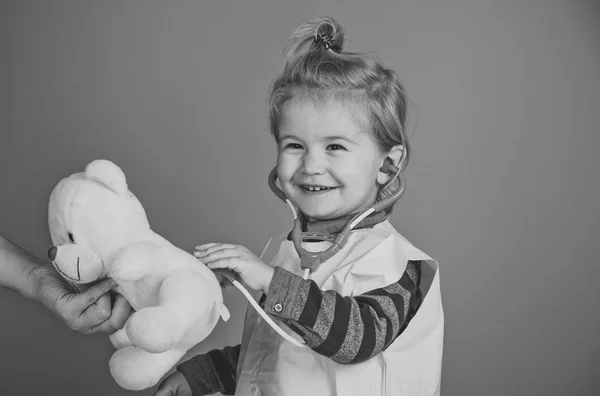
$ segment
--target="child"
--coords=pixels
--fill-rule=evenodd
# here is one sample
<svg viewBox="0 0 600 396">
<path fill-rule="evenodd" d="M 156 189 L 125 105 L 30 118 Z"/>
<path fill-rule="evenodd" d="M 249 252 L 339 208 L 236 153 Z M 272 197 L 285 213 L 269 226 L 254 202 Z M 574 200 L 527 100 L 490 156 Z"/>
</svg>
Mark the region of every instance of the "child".
<svg viewBox="0 0 600 396">
<path fill-rule="evenodd" d="M 262 306 L 290 334 L 306 343 L 305 348 L 295 345 L 279 335 L 249 306 L 246 315 L 241 345 L 208 352 L 181 364 L 177 372 L 163 382 L 155 395 L 204 395 L 219 392 L 229 395 L 436 395 L 440 392 L 443 322 L 437 263 L 404 239 L 387 221 L 391 207 L 368 215 L 355 227 L 341 250 L 314 268 L 309 277 L 304 276 L 297 251 L 287 232 L 271 239 L 259 257 L 242 246 L 212 243 L 197 246 L 195 255 L 211 269 L 226 268 L 235 271 L 247 287 L 255 290 Z M 339 233 L 353 216 L 389 194 L 388 185 L 396 177 L 386 171 L 385 162 L 390 160 L 401 172 L 406 166 L 411 152 L 405 129 L 406 97 L 403 87 L 395 73 L 364 54 L 343 52 L 343 33 L 338 23 L 329 17 L 303 23 L 292 36 L 281 76 L 275 80 L 270 96 L 270 127 L 278 147 L 277 174 L 282 191 L 298 210 L 303 231 Z M 312 251 L 324 251 L 331 243 L 322 242 L 303 242 L 303 247 Z"/>
</svg>

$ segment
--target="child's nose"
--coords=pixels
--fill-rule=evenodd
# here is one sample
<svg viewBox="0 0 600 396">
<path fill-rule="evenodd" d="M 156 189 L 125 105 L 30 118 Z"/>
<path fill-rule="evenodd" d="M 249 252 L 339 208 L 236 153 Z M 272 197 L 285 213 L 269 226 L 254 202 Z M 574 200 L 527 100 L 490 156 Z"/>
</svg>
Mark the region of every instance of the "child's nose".
<svg viewBox="0 0 600 396">
<path fill-rule="evenodd" d="M 304 157 L 303 166 L 303 172 L 308 175 L 315 174 L 320 174 L 324 172 L 326 165 L 324 159 L 320 156 L 316 154 L 307 153 Z"/>
</svg>

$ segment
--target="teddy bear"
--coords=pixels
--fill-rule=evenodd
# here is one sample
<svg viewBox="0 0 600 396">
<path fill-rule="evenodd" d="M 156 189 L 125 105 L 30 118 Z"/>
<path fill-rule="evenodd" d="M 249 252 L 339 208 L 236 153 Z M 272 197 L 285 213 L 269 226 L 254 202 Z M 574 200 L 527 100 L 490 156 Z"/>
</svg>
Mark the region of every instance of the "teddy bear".
<svg viewBox="0 0 600 396">
<path fill-rule="evenodd" d="M 115 290 L 126 298 L 134 310 L 122 328 L 108 337 L 116 349 L 109 362 L 110 371 L 117 384 L 126 390 L 142 390 L 155 385 L 190 349 L 208 336 L 220 318 L 227 321 L 229 313 L 223 302 L 221 286 L 214 273 L 190 254 L 175 246 L 151 229 L 144 208 L 128 187 L 125 175 L 117 165 L 107 160 L 94 160 L 87 165 L 84 172 L 76 173 L 61 180 L 55 187 L 50 196 L 48 210 L 49 229 L 53 245 L 48 254 L 56 270 L 63 278 L 76 285 L 83 285 L 107 277 L 116 281 L 118 285 Z"/>
</svg>

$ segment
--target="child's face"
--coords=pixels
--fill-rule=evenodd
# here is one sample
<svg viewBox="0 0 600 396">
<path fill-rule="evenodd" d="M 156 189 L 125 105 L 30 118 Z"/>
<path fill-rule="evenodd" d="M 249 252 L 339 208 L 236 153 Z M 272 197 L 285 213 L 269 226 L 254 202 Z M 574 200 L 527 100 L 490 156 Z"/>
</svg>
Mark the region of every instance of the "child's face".
<svg viewBox="0 0 600 396">
<path fill-rule="evenodd" d="M 370 134 L 365 128 L 368 124 L 366 115 L 362 111 L 336 100 L 321 101 L 293 100 L 286 105 L 279 133 L 277 170 L 282 189 L 290 200 L 311 220 L 320 220 L 336 218 L 354 212 L 363 206 L 372 204 L 375 200 L 378 192 L 377 175 L 385 157 Z"/>
</svg>

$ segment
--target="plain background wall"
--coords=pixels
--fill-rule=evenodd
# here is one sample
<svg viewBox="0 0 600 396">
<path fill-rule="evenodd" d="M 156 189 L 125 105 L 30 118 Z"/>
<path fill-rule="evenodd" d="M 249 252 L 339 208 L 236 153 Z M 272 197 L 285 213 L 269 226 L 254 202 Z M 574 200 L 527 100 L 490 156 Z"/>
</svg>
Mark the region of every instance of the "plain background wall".
<svg viewBox="0 0 600 396">
<path fill-rule="evenodd" d="M 332 15 L 347 29 L 347 48 L 374 52 L 401 75 L 416 106 L 412 114 L 418 121 L 412 140 L 414 156 L 407 172 L 408 188 L 391 221 L 413 243 L 440 261 L 446 324 L 442 395 L 597 395 L 600 341 L 598 244 L 600 240 L 599 160 L 600 8 L 596 1 L 549 0 L 509 1 L 456 0 L 452 1 L 173 1 L 5 1 L 0 2 L 0 233 L 42 258 L 50 245 L 47 227 L 47 199 L 54 185 L 63 177 L 82 170 L 91 159 L 108 158 L 123 167 L 131 189 L 144 204 L 154 230 L 188 251 L 199 242 L 222 241 L 244 244 L 257 253 L 270 236 L 292 225 L 288 208 L 269 191 L 265 178 L 275 162 L 275 146 L 267 131 L 265 100 L 269 83 L 279 69 L 284 43 L 301 21 L 319 15 Z M 113 350 L 105 334 L 88 336 L 71 331 L 40 305 L 0 289 L 0 395 L 127 395 L 110 378 L 107 363 Z M 200 352 L 239 342 L 245 301 L 235 288 L 225 295 L 233 316 L 196 349 Z"/>
</svg>

